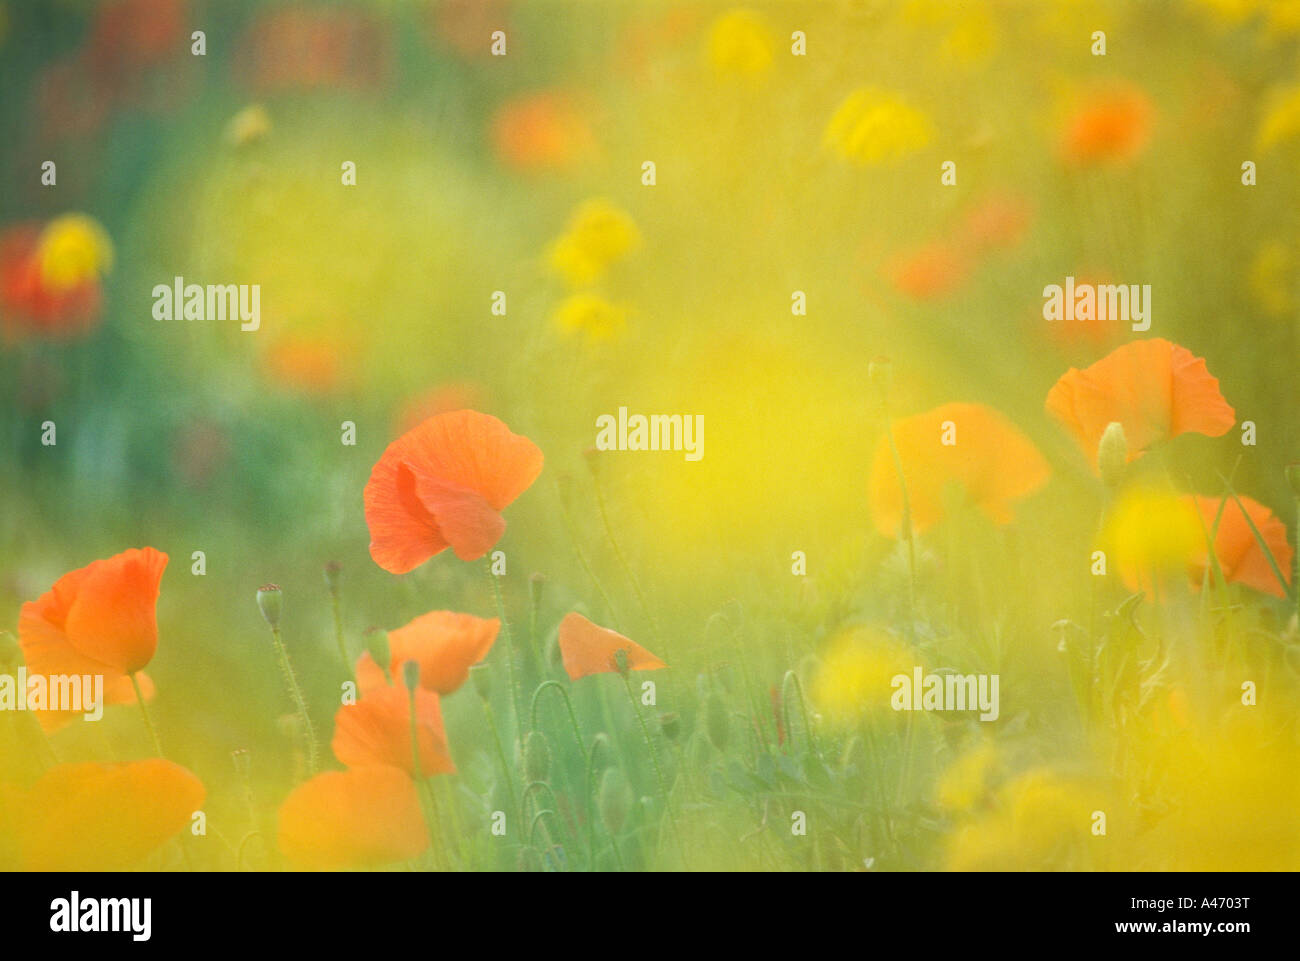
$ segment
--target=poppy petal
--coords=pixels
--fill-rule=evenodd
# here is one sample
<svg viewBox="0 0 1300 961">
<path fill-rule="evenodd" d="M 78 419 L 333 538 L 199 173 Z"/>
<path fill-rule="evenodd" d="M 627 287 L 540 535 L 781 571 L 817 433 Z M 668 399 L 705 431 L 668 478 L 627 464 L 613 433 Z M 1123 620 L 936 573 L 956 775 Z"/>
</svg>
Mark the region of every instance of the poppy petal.
<svg viewBox="0 0 1300 961">
<path fill-rule="evenodd" d="M 414 765 L 411 737 L 411 696 L 405 688 L 389 685 L 368 691 L 358 703 L 342 706 L 336 714 L 332 748 L 339 761 L 349 767 L 388 765 L 411 772 Z M 455 766 L 449 753 L 438 695 L 417 687 L 415 694 L 416 725 L 419 747 L 421 777 L 444 773 L 455 773 Z"/>
<path fill-rule="evenodd" d="M 621 650 L 626 654 L 628 670 L 651 670 L 668 667 L 665 662 L 632 640 L 614 631 L 595 624 L 576 612 L 571 612 L 561 621 L 558 640 L 564 667 L 572 681 L 591 674 L 617 672 L 616 654 Z"/>
</svg>

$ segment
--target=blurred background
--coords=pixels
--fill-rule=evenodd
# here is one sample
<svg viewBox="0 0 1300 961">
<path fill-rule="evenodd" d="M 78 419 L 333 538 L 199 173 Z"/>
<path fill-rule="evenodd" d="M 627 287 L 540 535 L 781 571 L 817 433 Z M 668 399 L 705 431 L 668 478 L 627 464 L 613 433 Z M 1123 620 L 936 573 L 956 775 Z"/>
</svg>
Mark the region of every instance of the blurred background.
<svg viewBox="0 0 1300 961">
<path fill-rule="evenodd" d="M 253 591 L 270 580 L 284 588 L 284 635 L 327 737 L 340 674 L 323 565 L 342 564 L 342 615 L 353 655 L 367 626 L 394 628 L 432 607 L 493 614 L 483 572 L 442 557 L 398 578 L 371 562 L 360 491 L 385 445 L 430 412 L 469 406 L 498 416 L 545 451 L 545 473 L 508 512 L 506 595 L 513 617 L 527 619 L 529 574 L 545 575 L 544 626 L 575 606 L 651 646 L 673 666 L 660 698 L 690 706 L 695 677 L 750 652 L 761 691 L 851 623 L 897 616 L 901 582 L 893 543 L 873 530 L 865 477 L 885 420 L 866 382 L 872 357 L 892 360 L 891 414 L 904 416 L 950 401 L 982 401 L 1006 413 L 1048 456 L 1054 479 L 1022 505 L 1013 528 L 969 531 L 973 564 L 986 572 L 984 619 L 948 660 L 1002 668 L 1006 714 L 1035 702 L 1033 753 L 1055 758 L 1080 738 L 1067 709 L 1050 709 L 1070 691 L 1050 626 L 1087 605 L 1083 552 L 1097 520 L 1098 481 L 1042 403 L 1054 380 L 1134 337 L 1125 324 L 1044 322 L 1043 286 L 1065 280 L 1152 285 L 1152 330 L 1204 357 L 1239 419 L 1258 424 L 1258 446 L 1192 435 L 1170 450 L 1170 474 L 1188 489 L 1218 492 L 1220 474 L 1294 524 L 1282 465 L 1300 458 L 1300 228 L 1300 4 L 1256 0 L 1022 3 L 942 2 L 698 3 L 318 2 L 10 0 L 0 10 L 0 326 L 0 629 L 66 571 L 137 545 L 171 554 L 160 597 L 155 716 L 171 755 L 204 779 L 215 811 L 238 806 L 229 753 L 250 748 L 259 802 L 275 805 L 293 781 L 284 696 Z M 36 232 L 72 213 L 102 228 L 80 297 L 33 294 L 21 282 Z M 589 461 L 597 416 L 638 412 L 704 415 L 704 460 L 691 464 L 680 453 L 608 454 Z M 261 330 L 243 333 L 235 321 L 154 320 L 152 289 L 179 276 L 198 284 L 260 284 Z M 134 707 L 56 735 L 64 757 L 149 753 Z M 478 745 L 480 708 L 468 693 L 444 706 L 454 744 Z M 13 740 L 0 748 L 0 777 L 29 779 L 35 763 Z M 599 517 L 594 464 L 616 542 Z M 791 576 L 791 552 L 806 552 L 808 576 Z M 491 55 L 494 30 L 506 32 L 506 56 Z M 1242 162 L 1256 164 L 1258 184 L 1242 185 Z M 342 423 L 356 424 L 356 446 L 341 444 Z M 57 425 L 57 445 L 41 444 L 44 422 Z M 940 184 L 943 162 L 955 162 L 955 185 Z"/>
</svg>

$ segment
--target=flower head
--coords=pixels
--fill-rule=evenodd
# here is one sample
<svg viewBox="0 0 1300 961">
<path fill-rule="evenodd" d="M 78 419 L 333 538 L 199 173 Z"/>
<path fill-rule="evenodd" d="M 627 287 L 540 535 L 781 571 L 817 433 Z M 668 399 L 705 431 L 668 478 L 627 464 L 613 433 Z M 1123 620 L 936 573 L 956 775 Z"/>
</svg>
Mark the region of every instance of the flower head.
<svg viewBox="0 0 1300 961">
<path fill-rule="evenodd" d="M 503 534 L 506 523 L 500 512 L 533 483 L 543 467 L 542 451 L 527 438 L 514 434 L 499 419 L 469 409 L 435 415 L 390 444 L 376 463 L 364 491 L 365 515 L 371 536 L 370 553 L 377 564 L 393 574 L 406 573 L 450 546 L 460 560 L 474 560 L 485 555 Z"/>
<path fill-rule="evenodd" d="M 1220 511 L 1221 499 L 1189 495 L 1184 499 L 1199 512 L 1206 532 L 1212 531 L 1218 516 L 1218 527 L 1214 534 L 1214 554 L 1226 579 L 1278 597 L 1285 597 L 1286 593 L 1251 528 L 1251 523 L 1262 537 L 1287 583 L 1291 581 L 1293 550 L 1287 539 L 1287 526 L 1266 506 L 1249 497 L 1229 498 Z M 1209 564 L 1209 557 L 1203 541 L 1191 561 L 1192 575 L 1196 584 L 1200 583 Z"/>
<path fill-rule="evenodd" d="M 932 136 L 930 120 L 923 112 L 909 105 L 892 93 L 875 88 L 862 88 L 849 95 L 832 116 L 824 135 L 825 146 L 844 159 L 862 165 L 892 163 L 928 144 Z"/>
<path fill-rule="evenodd" d="M 1128 343 L 1082 371 L 1072 368 L 1050 389 L 1045 407 L 1073 433 L 1092 464 L 1096 467 L 1100 441 L 1111 422 L 1120 422 L 1126 438 L 1129 462 L 1157 443 L 1188 432 L 1220 437 L 1235 424 L 1235 413 L 1220 393 L 1218 380 L 1208 373 L 1205 361 L 1178 344 L 1159 338 Z"/>
<path fill-rule="evenodd" d="M 448 611 L 432 611 L 417 617 L 404 626 L 387 633 L 389 663 L 381 666 L 370 653 L 363 653 L 357 664 L 358 683 L 363 692 L 387 684 L 383 671 L 385 666 L 394 680 L 401 678 L 402 666 L 410 660 L 420 665 L 420 684 L 424 690 L 444 695 L 454 692 L 468 679 L 470 668 L 484 659 L 496 639 L 500 626 L 498 618 L 486 619 L 467 614 Z"/>
<path fill-rule="evenodd" d="M 415 725 L 419 755 L 419 772 L 413 771 L 414 757 L 411 740 L 412 726 L 412 693 L 398 683 L 367 689 L 357 703 L 342 706 L 336 714 L 332 748 L 339 761 L 349 767 L 384 765 L 400 768 L 419 777 L 456 772 L 450 755 L 437 694 L 418 688 L 414 692 Z"/>
<path fill-rule="evenodd" d="M 572 680 L 598 673 L 624 673 L 629 670 L 653 670 L 668 667 L 666 663 L 632 640 L 614 631 L 595 624 L 575 611 L 564 616 L 559 629 L 558 642 L 565 670 Z"/>
</svg>

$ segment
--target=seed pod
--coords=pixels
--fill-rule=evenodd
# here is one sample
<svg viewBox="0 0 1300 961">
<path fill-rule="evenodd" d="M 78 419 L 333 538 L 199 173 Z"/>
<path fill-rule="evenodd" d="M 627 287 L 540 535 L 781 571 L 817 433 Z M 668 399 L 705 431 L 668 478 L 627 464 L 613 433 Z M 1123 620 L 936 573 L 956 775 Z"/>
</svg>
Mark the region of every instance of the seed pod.
<svg viewBox="0 0 1300 961">
<path fill-rule="evenodd" d="M 621 770 L 616 767 L 609 767 L 602 775 L 597 798 L 599 811 L 603 822 L 611 834 L 616 835 L 623 829 L 632 801 L 632 793 Z"/>
<path fill-rule="evenodd" d="M 529 732 L 524 742 L 523 753 L 523 765 L 526 779 L 529 783 L 547 780 L 551 760 L 549 744 L 544 734 L 538 730 Z"/>
<path fill-rule="evenodd" d="M 256 595 L 257 604 L 264 619 L 273 630 L 278 628 L 280 622 L 282 609 L 282 599 L 280 586 L 273 584 L 266 584 L 259 588 Z"/>
</svg>

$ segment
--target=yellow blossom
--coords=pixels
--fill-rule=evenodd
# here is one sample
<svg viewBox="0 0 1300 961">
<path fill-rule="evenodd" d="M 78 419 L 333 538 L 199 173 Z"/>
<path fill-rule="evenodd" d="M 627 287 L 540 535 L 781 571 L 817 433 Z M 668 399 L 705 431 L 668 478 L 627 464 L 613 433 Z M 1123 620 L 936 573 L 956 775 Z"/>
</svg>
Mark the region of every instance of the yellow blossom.
<svg viewBox="0 0 1300 961">
<path fill-rule="evenodd" d="M 581 205 L 574 214 L 564 234 L 553 243 L 550 252 L 550 265 L 574 286 L 581 286 L 595 282 L 601 277 L 609 265 L 624 257 L 639 244 L 639 233 L 634 222 L 628 214 L 604 200 L 590 200 Z"/>
<path fill-rule="evenodd" d="M 80 214 L 67 214 L 54 219 L 44 228 L 39 241 L 38 256 L 42 281 L 53 290 L 67 290 L 103 276 L 111 269 L 113 261 L 113 246 L 105 230 L 94 218 Z"/>
<path fill-rule="evenodd" d="M 613 339 L 626 327 L 627 310 L 609 302 L 600 296 L 589 292 L 584 292 L 570 296 L 560 304 L 555 313 L 555 323 L 567 333 L 584 333 L 591 342 L 603 342 Z"/>
<path fill-rule="evenodd" d="M 825 131 L 824 145 L 843 158 L 859 164 L 870 165 L 893 162 L 927 145 L 931 138 L 931 124 L 926 114 L 910 106 L 891 93 L 875 88 L 862 88 L 849 95 L 834 114 Z"/>
<path fill-rule="evenodd" d="M 756 74 L 763 72 L 770 66 L 773 56 L 773 44 L 772 37 L 765 20 L 758 14 L 749 10 L 737 9 L 722 15 L 714 23 L 709 40 L 709 56 L 714 68 L 723 73 Z"/>
<path fill-rule="evenodd" d="M 893 691 L 891 681 L 898 674 L 910 674 L 918 664 L 917 655 L 883 631 L 859 627 L 846 630 L 830 641 L 812 685 L 812 697 L 815 704 L 833 722 L 849 722 L 865 714 L 888 712 Z"/>
</svg>

